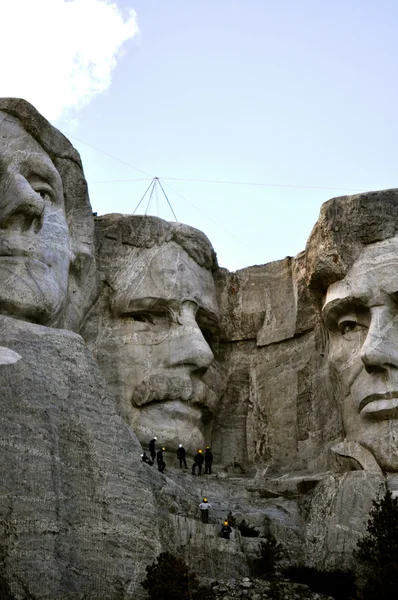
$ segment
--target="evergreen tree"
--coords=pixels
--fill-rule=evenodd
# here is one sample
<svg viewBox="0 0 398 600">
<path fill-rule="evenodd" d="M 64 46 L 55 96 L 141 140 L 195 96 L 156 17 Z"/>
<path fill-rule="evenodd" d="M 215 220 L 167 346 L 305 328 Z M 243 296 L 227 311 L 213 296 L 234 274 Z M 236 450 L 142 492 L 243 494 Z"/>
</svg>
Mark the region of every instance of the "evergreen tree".
<svg viewBox="0 0 398 600">
<path fill-rule="evenodd" d="M 190 573 L 186 563 L 181 559 L 168 552 L 163 552 L 158 556 L 156 561 L 150 565 L 146 567 L 147 575 L 141 586 L 147 590 L 150 600 L 214 600 L 214 595 L 211 589 L 199 585 L 197 577 L 194 573 Z"/>
<path fill-rule="evenodd" d="M 398 597 L 398 498 L 393 498 L 388 490 L 383 498 L 373 501 L 373 506 L 367 526 L 367 533 L 357 544 L 357 548 L 354 552 L 354 558 L 364 567 L 362 584 L 364 600 L 385 600 Z"/>
</svg>

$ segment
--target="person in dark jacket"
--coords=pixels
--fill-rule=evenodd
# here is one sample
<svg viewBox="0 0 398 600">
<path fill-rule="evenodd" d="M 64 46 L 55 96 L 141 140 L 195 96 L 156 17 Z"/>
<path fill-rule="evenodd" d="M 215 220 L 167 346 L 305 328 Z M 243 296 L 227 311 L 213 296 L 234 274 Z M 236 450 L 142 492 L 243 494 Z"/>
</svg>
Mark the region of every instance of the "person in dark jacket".
<svg viewBox="0 0 398 600">
<path fill-rule="evenodd" d="M 196 467 L 198 467 L 198 475 L 202 475 L 202 469 L 204 460 L 203 453 L 201 449 L 200 448 L 196 454 L 195 454 L 194 458 L 194 462 L 192 466 L 192 474 L 195 475 L 196 473 Z"/>
<path fill-rule="evenodd" d="M 212 470 L 213 454 L 211 451 L 210 446 L 206 447 L 204 459 L 205 465 L 205 474 L 211 474 Z"/>
<path fill-rule="evenodd" d="M 151 461 L 147 455 L 146 456 L 145 450 L 141 455 L 142 462 L 144 462 L 152 466 L 154 464 L 152 460 Z"/>
<path fill-rule="evenodd" d="M 226 539 L 230 539 L 230 535 L 232 531 L 232 528 L 229 526 L 228 521 L 224 521 L 222 526 L 221 529 L 221 534 L 222 538 Z"/>
<path fill-rule="evenodd" d="M 166 464 L 163 457 L 163 453 L 165 450 L 165 448 L 163 446 L 157 453 L 156 457 L 158 466 L 158 470 L 162 473 L 163 473 L 166 466 Z"/>
<path fill-rule="evenodd" d="M 187 468 L 186 457 L 186 453 L 185 449 L 182 444 L 179 444 L 179 446 L 177 450 L 177 459 L 179 460 L 179 464 L 180 468 L 182 468 L 182 464 L 184 464 L 184 468 Z"/>
<path fill-rule="evenodd" d="M 149 451 L 151 455 L 152 460 L 154 461 L 156 457 L 156 445 L 157 437 L 155 437 L 150 441 L 149 446 Z"/>
</svg>

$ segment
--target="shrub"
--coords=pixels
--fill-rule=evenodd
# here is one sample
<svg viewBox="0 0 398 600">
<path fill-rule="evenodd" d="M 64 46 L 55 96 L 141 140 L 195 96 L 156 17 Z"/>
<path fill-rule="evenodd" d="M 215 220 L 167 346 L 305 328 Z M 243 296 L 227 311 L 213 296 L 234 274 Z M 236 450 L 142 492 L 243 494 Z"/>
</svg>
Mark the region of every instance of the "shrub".
<svg viewBox="0 0 398 600">
<path fill-rule="evenodd" d="M 337 600 L 348 600 L 355 597 L 355 578 L 352 571 L 335 570 L 331 571 L 323 571 L 309 567 L 294 565 L 284 570 L 284 575 L 291 580 L 298 583 L 306 584 L 313 592 L 331 596 Z"/>
<path fill-rule="evenodd" d="M 234 528 L 236 528 L 238 524 L 237 523 L 237 518 L 233 515 L 234 514 L 230 511 L 227 516 L 226 519 L 231 527 Z"/>
<path fill-rule="evenodd" d="M 214 600 L 214 593 L 211 589 L 204 586 L 200 586 L 197 577 L 194 573 L 190 573 L 186 563 L 180 558 L 168 552 L 163 552 L 157 557 L 156 561 L 146 568 L 147 574 L 145 579 L 142 585 L 147 592 L 151 600 Z"/>
<path fill-rule="evenodd" d="M 242 536 L 247 537 L 258 537 L 259 535 L 259 531 L 253 527 L 248 524 L 247 524 L 245 520 L 242 520 L 240 524 L 239 523 L 238 528 Z"/>
<path fill-rule="evenodd" d="M 0 600 L 15 600 L 15 598 L 10 589 L 8 583 L 5 578 L 1 575 L 0 576 Z"/>
<path fill-rule="evenodd" d="M 277 542 L 276 538 L 270 533 L 266 536 L 265 541 L 261 541 L 261 557 L 257 559 L 252 560 L 250 565 L 252 574 L 255 577 L 270 580 L 274 579 L 277 564 L 283 556 L 283 547 L 281 543 Z"/>
<path fill-rule="evenodd" d="M 373 506 L 367 526 L 367 533 L 357 544 L 357 548 L 354 552 L 354 558 L 363 566 L 362 581 L 362 595 L 365 600 L 381 600 L 390 599 L 397 596 L 398 586 L 398 498 L 393 498 L 388 490 L 383 498 L 373 501 Z"/>
</svg>

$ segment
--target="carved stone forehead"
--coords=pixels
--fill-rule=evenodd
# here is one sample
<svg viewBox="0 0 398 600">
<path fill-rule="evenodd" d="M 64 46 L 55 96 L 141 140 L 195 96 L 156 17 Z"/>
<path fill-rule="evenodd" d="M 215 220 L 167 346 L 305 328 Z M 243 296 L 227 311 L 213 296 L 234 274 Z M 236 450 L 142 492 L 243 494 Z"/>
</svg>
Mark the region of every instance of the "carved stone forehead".
<svg viewBox="0 0 398 600">
<path fill-rule="evenodd" d="M 398 189 L 393 189 L 334 198 L 322 205 L 320 215 L 317 222 L 312 231 L 306 246 L 306 258 L 307 280 L 310 287 L 316 294 L 323 295 L 329 285 L 344 278 L 346 274 L 366 246 L 393 237 L 398 230 Z"/>
<path fill-rule="evenodd" d="M 37 164 L 41 163 L 45 163 L 47 170 L 50 170 L 52 178 L 56 180 L 56 185 L 60 192 L 62 191 L 62 183 L 61 178 L 53 162 L 47 153 L 42 147 L 24 128 L 18 119 L 0 110 L 0 167 L 3 160 L 8 164 L 20 164 L 29 159 Z"/>
<path fill-rule="evenodd" d="M 108 282 L 113 291 L 112 307 L 115 312 L 120 313 L 127 312 L 139 306 L 144 307 L 154 301 L 166 302 L 177 305 L 184 300 L 190 300 L 194 302 L 213 318 L 217 318 L 218 310 L 214 283 L 211 271 L 197 264 L 175 241 L 150 248 L 140 248 L 124 247 L 123 252 L 114 256 L 114 260 L 107 267 Z"/>
</svg>

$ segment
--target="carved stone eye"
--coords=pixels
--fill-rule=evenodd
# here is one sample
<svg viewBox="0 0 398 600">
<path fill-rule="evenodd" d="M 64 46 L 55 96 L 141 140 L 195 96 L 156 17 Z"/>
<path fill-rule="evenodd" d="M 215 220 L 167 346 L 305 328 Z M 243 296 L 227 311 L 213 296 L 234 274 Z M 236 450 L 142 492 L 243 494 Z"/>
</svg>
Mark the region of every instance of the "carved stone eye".
<svg viewBox="0 0 398 600">
<path fill-rule="evenodd" d="M 48 202 L 51 202 L 53 198 L 52 199 L 52 195 L 48 190 L 44 189 L 39 189 L 41 190 L 36 190 L 36 193 L 44 200 Z"/>
</svg>

